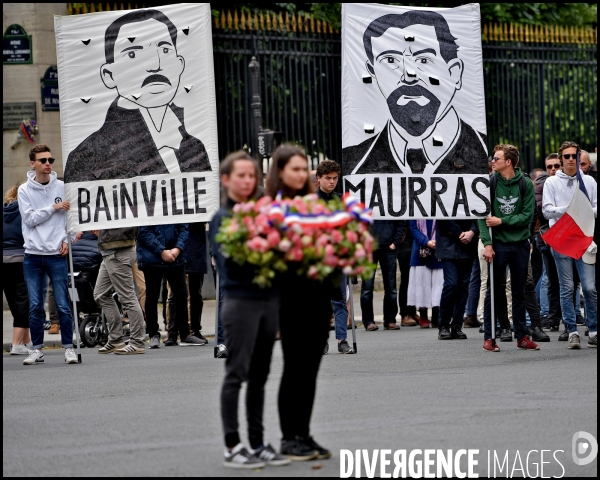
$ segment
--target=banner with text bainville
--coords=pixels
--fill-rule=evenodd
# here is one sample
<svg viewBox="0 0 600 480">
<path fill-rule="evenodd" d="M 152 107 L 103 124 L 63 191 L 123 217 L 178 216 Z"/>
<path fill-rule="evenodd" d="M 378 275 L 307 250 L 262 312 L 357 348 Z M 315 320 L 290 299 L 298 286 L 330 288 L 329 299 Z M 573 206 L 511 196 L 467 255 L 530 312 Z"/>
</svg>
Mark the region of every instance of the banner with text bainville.
<svg viewBox="0 0 600 480">
<path fill-rule="evenodd" d="M 371 4 L 343 4 L 342 15 L 342 170 L 344 191 L 353 193 L 373 210 L 375 219 L 458 218 L 486 216 L 490 210 L 482 56 L 479 4 L 471 4 L 452 9 L 407 7 Z"/>
<path fill-rule="evenodd" d="M 212 45 L 211 12 L 209 4 L 179 4 L 170 6 L 59 17 L 55 17 L 63 150 L 66 199 L 72 203 L 67 223 L 70 231 L 161 224 L 208 221 L 219 207 L 217 131 Z"/>
</svg>

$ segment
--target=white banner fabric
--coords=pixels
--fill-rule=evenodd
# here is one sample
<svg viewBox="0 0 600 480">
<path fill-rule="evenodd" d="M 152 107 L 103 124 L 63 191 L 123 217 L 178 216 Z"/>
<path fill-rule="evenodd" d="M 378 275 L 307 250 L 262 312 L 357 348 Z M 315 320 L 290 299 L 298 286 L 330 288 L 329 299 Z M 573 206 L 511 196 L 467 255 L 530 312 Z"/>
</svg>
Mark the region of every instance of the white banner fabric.
<svg viewBox="0 0 600 480">
<path fill-rule="evenodd" d="M 124 11 L 115 11 L 69 16 L 55 16 L 61 114 L 61 125 L 66 197 L 72 204 L 67 218 L 69 231 L 149 225 L 209 221 L 219 207 L 219 191 L 216 106 L 212 46 L 211 13 L 209 4 L 179 4 L 170 6 Z"/>
<path fill-rule="evenodd" d="M 482 217 L 489 213 L 489 182 L 479 4 L 471 4 L 451 9 L 408 7 L 371 4 L 342 4 L 342 172 L 344 179 L 344 190 L 362 195 L 367 207 L 375 209 L 375 218 L 394 219 Z M 381 196 L 386 208 L 378 206 Z M 400 208 L 404 201 L 409 208 Z"/>
</svg>

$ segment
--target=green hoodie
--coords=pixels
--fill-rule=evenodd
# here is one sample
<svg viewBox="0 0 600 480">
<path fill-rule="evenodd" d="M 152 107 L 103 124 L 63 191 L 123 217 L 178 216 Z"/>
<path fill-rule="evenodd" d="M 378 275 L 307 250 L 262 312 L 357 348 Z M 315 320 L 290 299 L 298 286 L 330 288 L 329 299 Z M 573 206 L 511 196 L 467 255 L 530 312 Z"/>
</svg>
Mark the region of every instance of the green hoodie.
<svg viewBox="0 0 600 480">
<path fill-rule="evenodd" d="M 493 240 L 505 243 L 512 243 L 526 241 L 530 236 L 530 227 L 533 217 L 535 204 L 534 184 L 526 177 L 526 194 L 524 199 L 520 198 L 519 179 L 524 176 L 519 168 L 515 168 L 515 176 L 507 181 L 499 173 L 493 172 L 497 179 L 495 197 L 492 201 L 492 215 L 502 219 L 502 224 L 492 228 Z M 485 246 L 493 244 L 487 227 L 484 219 L 480 219 L 478 223 L 482 241 Z"/>
</svg>

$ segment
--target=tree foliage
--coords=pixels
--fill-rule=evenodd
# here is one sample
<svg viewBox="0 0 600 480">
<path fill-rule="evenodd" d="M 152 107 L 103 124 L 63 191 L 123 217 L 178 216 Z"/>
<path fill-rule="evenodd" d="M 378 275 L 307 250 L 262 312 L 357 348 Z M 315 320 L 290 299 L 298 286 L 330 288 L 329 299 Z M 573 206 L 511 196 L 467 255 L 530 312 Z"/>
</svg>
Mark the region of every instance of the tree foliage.
<svg viewBox="0 0 600 480">
<path fill-rule="evenodd" d="M 597 25 L 597 3 L 481 3 L 480 5 L 483 23 L 518 23 L 540 25 Z M 341 3 L 285 3 L 255 2 L 253 3 L 233 3 L 231 7 L 246 11 L 265 10 L 277 12 L 302 13 L 308 13 L 320 20 L 327 22 L 337 29 L 341 26 Z M 466 2 L 451 2 L 419 3 L 388 3 L 394 5 L 450 8 L 460 6 Z M 214 9 L 217 4 L 212 4 Z"/>
</svg>

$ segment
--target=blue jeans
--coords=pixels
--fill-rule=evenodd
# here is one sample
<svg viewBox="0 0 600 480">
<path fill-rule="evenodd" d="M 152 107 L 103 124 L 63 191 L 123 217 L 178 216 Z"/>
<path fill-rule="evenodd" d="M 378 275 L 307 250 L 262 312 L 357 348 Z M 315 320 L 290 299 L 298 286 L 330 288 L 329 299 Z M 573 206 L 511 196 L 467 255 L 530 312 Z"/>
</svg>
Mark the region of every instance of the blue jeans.
<svg viewBox="0 0 600 480">
<path fill-rule="evenodd" d="M 336 340 L 345 340 L 347 337 L 347 328 L 348 312 L 346 302 L 346 291 L 347 279 L 346 275 L 341 275 L 340 286 L 342 294 L 342 298 L 338 300 L 332 300 L 333 310 L 334 310 L 335 328 Z"/>
<path fill-rule="evenodd" d="M 563 321 L 568 332 L 572 333 L 577 331 L 576 318 L 576 312 L 573 303 L 573 292 L 575 287 L 574 276 L 574 267 L 577 271 L 582 285 L 586 310 L 586 324 L 591 332 L 597 332 L 597 295 L 595 279 L 595 265 L 591 265 L 584 263 L 582 259 L 576 260 L 552 250 L 554 257 L 558 273 L 560 288 L 560 301 Z M 577 310 L 579 310 L 579 304 L 576 304 Z"/>
<path fill-rule="evenodd" d="M 444 277 L 444 281 L 440 304 L 440 310 L 439 329 L 454 327 L 462 327 L 463 323 L 463 317 L 465 310 L 473 268 L 473 261 L 470 259 L 449 259 L 442 261 L 442 265 Z M 477 290 L 479 293 L 479 286 Z"/>
<path fill-rule="evenodd" d="M 548 277 L 545 270 L 545 265 L 544 268 L 544 272 L 542 277 L 540 280 L 540 309 L 541 309 L 540 313 L 543 317 L 549 315 L 549 307 L 548 290 L 549 284 Z"/>
<path fill-rule="evenodd" d="M 494 262 L 494 272 L 495 318 L 500 320 L 503 329 L 509 328 L 508 319 L 505 315 L 507 311 L 505 290 L 507 267 L 510 268 L 511 276 L 512 310 L 515 336 L 519 340 L 527 335 L 526 328 L 526 316 L 525 289 L 528 272 L 530 249 L 529 240 L 517 243 L 509 244 L 494 241 L 493 248 L 495 253 Z M 488 288 L 484 305 L 484 340 L 491 339 L 491 296 L 490 279 L 488 275 Z"/>
<path fill-rule="evenodd" d="M 396 251 L 392 250 L 388 250 L 378 249 L 373 252 L 373 261 L 375 265 L 380 264 L 381 268 L 385 294 L 384 293 L 383 309 L 384 325 L 391 323 L 396 323 L 396 316 L 398 312 L 396 278 Z M 362 314 L 362 320 L 365 327 L 374 322 L 373 296 L 375 273 L 369 280 L 362 280 L 360 302 Z"/>
<path fill-rule="evenodd" d="M 479 300 L 481 285 L 481 272 L 480 268 L 479 259 L 475 258 L 473 262 L 471 276 L 468 289 L 468 297 L 466 305 L 466 310 L 465 314 L 468 315 L 477 316 L 477 311 Z"/>
<path fill-rule="evenodd" d="M 25 280 L 27 285 L 29 300 L 29 314 L 30 332 L 34 350 L 43 348 L 45 315 L 44 306 L 44 279 L 47 274 L 53 285 L 55 300 L 58 312 L 62 345 L 65 348 L 73 348 L 73 324 L 71 307 L 68 294 L 68 274 L 66 258 L 59 255 L 41 255 L 25 254 L 23 267 Z"/>
</svg>

